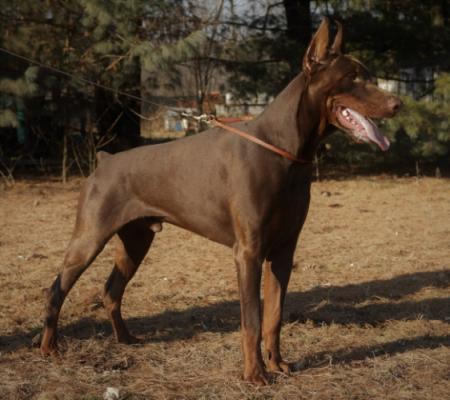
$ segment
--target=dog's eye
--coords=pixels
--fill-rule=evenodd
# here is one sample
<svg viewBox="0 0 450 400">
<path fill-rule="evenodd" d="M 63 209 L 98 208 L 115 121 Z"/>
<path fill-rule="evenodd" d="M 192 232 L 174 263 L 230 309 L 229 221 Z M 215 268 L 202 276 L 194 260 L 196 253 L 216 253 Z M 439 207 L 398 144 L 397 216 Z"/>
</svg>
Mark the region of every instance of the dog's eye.
<svg viewBox="0 0 450 400">
<path fill-rule="evenodd" d="M 356 73 L 352 72 L 345 75 L 344 79 L 346 79 L 348 81 L 355 81 L 358 77 L 358 75 Z"/>
</svg>

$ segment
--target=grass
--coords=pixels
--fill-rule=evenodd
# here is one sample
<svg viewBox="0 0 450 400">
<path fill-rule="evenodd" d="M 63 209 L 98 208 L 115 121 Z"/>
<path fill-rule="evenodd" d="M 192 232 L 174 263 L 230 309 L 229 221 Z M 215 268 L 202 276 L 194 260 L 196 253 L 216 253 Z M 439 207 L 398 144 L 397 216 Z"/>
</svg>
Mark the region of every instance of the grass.
<svg viewBox="0 0 450 400">
<path fill-rule="evenodd" d="M 33 342 L 40 331 L 45 291 L 58 271 L 72 229 L 79 181 L 74 181 L 65 187 L 55 182 L 18 182 L 14 188 L 0 194 L 0 399 L 102 399 L 107 386 L 118 388 L 122 399 L 445 399 L 450 391 L 450 248 L 448 242 L 450 235 L 450 181 L 426 178 L 421 180 L 373 177 L 339 181 L 330 180 L 314 184 L 311 209 L 298 246 L 285 312 L 285 322 L 282 332 L 282 346 L 286 359 L 292 362 L 296 370 L 292 377 L 276 376 L 269 387 L 256 387 L 242 382 L 237 286 L 230 250 L 175 227 L 165 226 L 125 294 L 123 310 L 132 332 L 143 339 L 143 345 L 128 346 L 115 343 L 101 303 L 103 285 L 112 267 L 114 243 L 108 245 L 92 267 L 88 269 L 71 292 L 62 311 L 60 325 L 61 358 L 42 359 Z"/>
</svg>

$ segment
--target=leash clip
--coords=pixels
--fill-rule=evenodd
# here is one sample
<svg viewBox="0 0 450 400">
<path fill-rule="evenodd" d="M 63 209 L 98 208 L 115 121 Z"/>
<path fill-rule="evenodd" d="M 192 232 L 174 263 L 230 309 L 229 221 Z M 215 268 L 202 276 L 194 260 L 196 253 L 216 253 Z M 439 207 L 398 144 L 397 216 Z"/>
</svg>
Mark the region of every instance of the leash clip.
<svg viewBox="0 0 450 400">
<path fill-rule="evenodd" d="M 197 119 L 197 121 L 206 123 L 207 124 L 211 124 L 214 119 L 215 121 L 215 116 L 211 114 L 203 114 L 197 117 L 193 117 Z"/>
<path fill-rule="evenodd" d="M 198 116 L 192 115 L 193 114 L 182 113 L 181 115 L 184 117 L 193 119 L 197 121 L 198 122 L 203 122 L 209 124 L 211 124 L 214 119 L 215 121 L 215 116 L 211 114 L 202 114 Z"/>
</svg>

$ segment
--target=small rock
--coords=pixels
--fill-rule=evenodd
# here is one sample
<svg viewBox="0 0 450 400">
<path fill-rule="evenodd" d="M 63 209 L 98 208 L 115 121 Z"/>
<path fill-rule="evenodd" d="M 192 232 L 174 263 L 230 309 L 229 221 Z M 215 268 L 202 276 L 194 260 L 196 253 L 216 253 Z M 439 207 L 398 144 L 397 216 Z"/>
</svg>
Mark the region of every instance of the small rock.
<svg viewBox="0 0 450 400">
<path fill-rule="evenodd" d="M 119 400 L 120 395 L 119 390 L 119 389 L 112 387 L 107 387 L 107 388 L 103 395 L 103 399 L 106 400 Z"/>
</svg>

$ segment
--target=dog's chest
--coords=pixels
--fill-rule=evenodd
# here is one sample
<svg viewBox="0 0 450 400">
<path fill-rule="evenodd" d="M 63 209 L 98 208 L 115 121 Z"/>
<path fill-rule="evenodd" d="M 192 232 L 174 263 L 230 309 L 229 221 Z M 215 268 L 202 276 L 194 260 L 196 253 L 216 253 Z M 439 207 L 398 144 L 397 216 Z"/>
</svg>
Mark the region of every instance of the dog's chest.
<svg viewBox="0 0 450 400">
<path fill-rule="evenodd" d="M 284 190 L 278 202 L 274 207 L 270 225 L 270 233 L 280 238 L 294 234 L 298 234 L 302 227 L 308 211 L 310 199 L 310 180 L 298 180 L 290 182 L 289 186 Z"/>
</svg>

